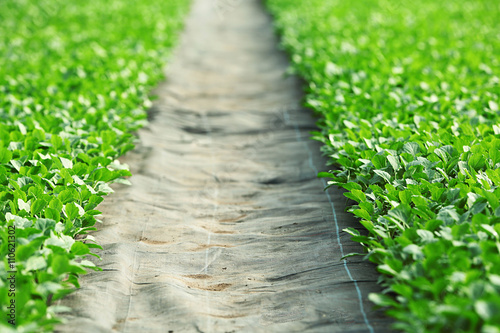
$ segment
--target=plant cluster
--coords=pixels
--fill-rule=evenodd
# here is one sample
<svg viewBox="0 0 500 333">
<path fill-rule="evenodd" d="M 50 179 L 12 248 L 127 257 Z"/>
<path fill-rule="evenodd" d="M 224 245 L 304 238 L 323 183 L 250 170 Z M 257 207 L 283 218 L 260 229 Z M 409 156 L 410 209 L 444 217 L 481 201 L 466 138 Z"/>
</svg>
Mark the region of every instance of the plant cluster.
<svg viewBox="0 0 500 333">
<path fill-rule="evenodd" d="M 323 152 L 329 156 L 333 170 L 318 176 L 331 178 L 329 184 L 344 187 L 346 197 L 354 201 L 349 211 L 356 215 L 368 233 L 352 228 L 344 230 L 367 249 L 366 257 L 377 265 L 385 291 L 381 294 L 371 294 L 370 298 L 375 304 L 388 307 L 387 313 L 397 319 L 395 327 L 407 332 L 500 332 L 500 58 L 500 3 L 488 0 L 438 1 L 425 0 L 421 2 L 381 0 L 342 1 L 338 0 L 266 0 L 275 18 L 284 48 L 291 53 L 292 69 L 307 81 L 307 103 L 320 117 L 318 123 L 321 131 L 313 133 L 314 138 L 324 143 Z"/>
<path fill-rule="evenodd" d="M 87 258 L 92 248 L 101 248 L 87 232 L 95 229 L 97 207 L 105 195 L 111 193 L 110 182 L 127 183 L 128 167 L 118 161 L 118 157 L 134 147 L 133 132 L 147 122 L 146 109 L 150 106 L 149 91 L 162 77 L 162 69 L 188 7 L 188 1 L 127 0 L 89 1 L 67 0 L 6 0 L 0 2 L 0 129 L 0 255 L 0 332 L 40 332 L 52 330 L 54 324 L 60 322 L 57 312 L 68 310 L 52 304 L 78 286 L 78 275 L 86 273 L 86 268 L 99 269 Z"/>
</svg>

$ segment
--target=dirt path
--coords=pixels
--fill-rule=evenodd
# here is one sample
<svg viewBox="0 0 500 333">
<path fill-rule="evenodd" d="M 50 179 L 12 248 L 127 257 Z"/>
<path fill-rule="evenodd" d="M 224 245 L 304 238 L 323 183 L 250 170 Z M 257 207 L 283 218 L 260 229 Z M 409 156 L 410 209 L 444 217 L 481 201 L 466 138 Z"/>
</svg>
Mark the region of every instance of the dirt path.
<svg viewBox="0 0 500 333">
<path fill-rule="evenodd" d="M 277 50 L 270 20 L 258 0 L 233 1 L 199 0 L 194 2 L 184 35 L 168 71 L 168 81 L 156 90 L 160 98 L 155 105 L 151 125 L 140 131 L 141 146 L 125 158 L 134 173 L 131 187 L 115 187 L 116 191 L 101 207 L 105 217 L 103 226 L 93 235 L 103 247 L 101 265 L 105 272 L 92 273 L 82 278 L 82 288 L 60 303 L 75 308 L 67 324 L 59 327 L 60 332 L 334 332 L 387 332 L 388 321 L 372 311 L 367 292 L 378 290 L 375 282 L 377 277 L 372 266 L 355 258 L 347 263 L 340 261 L 341 255 L 362 250 L 340 229 L 358 224 L 344 211 L 345 198 L 337 191 L 323 192 L 324 182 L 316 178 L 317 171 L 326 169 L 318 144 L 308 139 L 308 132 L 315 129 L 309 110 L 300 109 L 301 90 L 297 78 L 284 76 L 287 66 L 286 57 Z"/>
</svg>

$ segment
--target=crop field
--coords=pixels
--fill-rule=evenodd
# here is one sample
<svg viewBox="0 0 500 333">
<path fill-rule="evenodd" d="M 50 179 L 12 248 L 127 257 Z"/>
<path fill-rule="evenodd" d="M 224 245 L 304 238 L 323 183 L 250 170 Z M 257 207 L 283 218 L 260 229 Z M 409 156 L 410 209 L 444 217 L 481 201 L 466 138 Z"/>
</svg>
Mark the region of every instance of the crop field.
<svg viewBox="0 0 500 333">
<path fill-rule="evenodd" d="M 66 309 L 53 306 L 53 302 L 79 286 L 78 276 L 85 273 L 87 268 L 99 269 L 86 258 L 92 248 L 100 247 L 87 232 L 93 230 L 99 213 L 95 208 L 112 189 L 107 184 L 111 182 L 128 182 L 123 177 L 131 175 L 126 166 L 116 159 L 134 147 L 133 132 L 146 122 L 146 110 L 151 104 L 148 92 L 162 77 L 162 69 L 188 7 L 188 1 L 124 1 L 5 0 L 0 3 L 0 249 L 3 263 L 0 267 L 0 332 L 47 332 L 59 321 L 57 313 Z"/>
<path fill-rule="evenodd" d="M 179 78 L 163 90 L 166 103 L 162 123 L 149 132 L 149 141 L 159 141 L 151 156 L 141 155 L 148 163 L 163 156 L 148 172 L 155 173 L 115 202 L 114 243 L 128 242 L 109 262 L 128 267 L 94 280 L 94 291 L 113 289 L 105 302 L 87 313 L 86 322 L 111 331 L 133 331 L 138 328 L 201 327 L 207 332 L 216 327 L 288 331 L 318 328 L 380 329 L 390 321 L 363 305 L 369 292 L 380 290 L 370 274 L 378 275 L 382 292 L 369 294 L 368 298 L 394 320 L 394 328 L 408 333 L 467 332 L 500 333 L 500 2 L 491 0 L 432 1 L 386 0 L 264 0 L 291 61 L 289 72 L 304 79 L 305 104 L 316 114 L 319 130 L 312 133 L 330 163 L 318 177 L 327 179 L 329 187 L 341 187 L 355 220 L 336 221 L 339 194 L 322 194 L 314 161 L 319 160 L 300 132 L 310 128 L 300 108 L 287 109 L 283 100 L 299 105 L 296 84 L 282 77 L 288 63 L 276 50 L 269 17 L 263 14 L 260 1 L 196 0 L 188 34 L 173 71 Z M 80 286 L 81 274 L 102 270 L 91 257 L 102 245 L 92 236 L 101 215 L 99 204 L 112 192 L 111 183 L 129 184 L 129 166 L 118 159 L 135 147 L 137 131 L 149 121 L 147 111 L 152 105 L 151 89 L 159 83 L 190 6 L 190 0 L 0 0 L 0 254 L 0 332 L 52 332 L 70 309 L 57 303 Z M 361 253 L 347 253 L 334 226 L 356 242 Z M 283 109 L 283 124 L 264 128 L 277 111 Z M 297 167 L 297 161 L 307 160 L 313 176 Z M 370 265 L 355 256 L 374 262 L 379 273 L 369 273 Z M 319 270 L 317 259 L 332 271 Z M 255 258 L 247 259 L 242 243 Z M 330 285 L 346 283 L 340 292 Z M 132 201 L 140 193 L 145 201 Z M 246 300 L 233 299 L 235 292 Z M 169 257 L 178 255 L 179 265 Z"/>
<path fill-rule="evenodd" d="M 323 151 L 330 159 L 332 172 L 319 174 L 330 179 L 329 184 L 343 187 L 352 204 L 350 210 L 368 232 L 352 228 L 344 230 L 367 249 L 366 257 L 377 265 L 385 293 L 369 295 L 372 301 L 387 309 L 387 313 L 397 320 L 395 327 L 407 332 L 500 332 L 500 34 L 500 3 L 496 1 L 410 1 L 266 0 L 283 40 L 283 46 L 291 55 L 293 71 L 306 79 L 307 105 L 317 113 L 321 130 L 313 136 L 324 143 Z"/>
</svg>

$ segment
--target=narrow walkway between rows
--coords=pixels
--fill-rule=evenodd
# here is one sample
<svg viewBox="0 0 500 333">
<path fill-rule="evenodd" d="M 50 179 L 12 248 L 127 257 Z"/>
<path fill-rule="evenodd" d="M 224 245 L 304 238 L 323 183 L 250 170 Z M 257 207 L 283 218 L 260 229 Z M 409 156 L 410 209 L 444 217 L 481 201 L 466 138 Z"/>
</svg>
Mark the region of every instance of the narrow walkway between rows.
<svg viewBox="0 0 500 333">
<path fill-rule="evenodd" d="M 310 111 L 300 108 L 302 94 L 299 79 L 285 75 L 288 64 L 286 57 L 277 49 L 278 41 L 273 32 L 271 20 L 259 0 L 231 1 L 195 0 L 178 49 L 169 63 L 167 81 L 156 90 L 159 97 L 151 111 L 151 124 L 140 132 L 141 145 L 122 160 L 133 168 L 132 186 L 115 186 L 116 192 L 101 205 L 105 222 L 93 235 L 105 250 L 97 252 L 104 258 L 97 264 L 105 270 L 82 277 L 82 288 L 59 303 L 76 309 L 59 328 L 60 332 L 326 332 L 388 332 L 389 321 L 373 310 L 367 296 L 369 292 L 378 291 L 377 275 L 372 265 L 357 258 L 341 261 L 342 255 L 363 250 L 341 229 L 359 226 L 345 210 L 345 198 L 335 189 L 324 192 L 325 183 L 316 177 L 318 171 L 327 170 L 325 159 L 321 157 L 319 144 L 309 140 L 309 132 L 316 129 Z"/>
</svg>

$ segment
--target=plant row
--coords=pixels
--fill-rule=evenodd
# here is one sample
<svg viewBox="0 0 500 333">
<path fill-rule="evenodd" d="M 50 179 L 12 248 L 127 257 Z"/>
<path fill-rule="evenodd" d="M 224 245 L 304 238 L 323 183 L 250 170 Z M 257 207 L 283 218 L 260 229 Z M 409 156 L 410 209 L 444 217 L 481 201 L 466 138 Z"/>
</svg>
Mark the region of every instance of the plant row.
<svg viewBox="0 0 500 333">
<path fill-rule="evenodd" d="M 128 167 L 118 161 L 118 157 L 135 147 L 132 133 L 147 122 L 146 110 L 151 104 L 149 91 L 162 77 L 162 69 L 188 6 L 188 1 L 126 0 L 93 1 L 61 0 L 6 0 L 0 2 L 0 129 L 0 301 L 0 332 L 49 332 L 61 319 L 58 313 L 69 310 L 53 303 L 79 286 L 78 277 L 89 269 L 98 269 L 88 258 L 93 248 L 101 248 L 87 232 L 95 230 L 98 203 L 112 191 L 108 184 L 114 182 L 127 183 Z"/>
<path fill-rule="evenodd" d="M 425 0 L 420 2 L 379 0 L 342 1 L 304 0 L 266 0 L 275 18 L 284 48 L 291 54 L 292 70 L 306 79 L 307 103 L 320 117 L 318 123 L 321 130 L 312 135 L 324 143 L 323 152 L 330 157 L 332 171 L 318 175 L 330 178 L 329 184 L 344 188 L 351 205 L 349 211 L 356 215 L 367 233 L 354 228 L 345 229 L 367 249 L 366 257 L 377 265 L 385 292 L 369 295 L 372 302 L 387 308 L 387 313 L 396 319 L 395 328 L 408 332 L 500 332 L 500 58 L 500 3 L 486 0 L 442 1 Z"/>
</svg>

